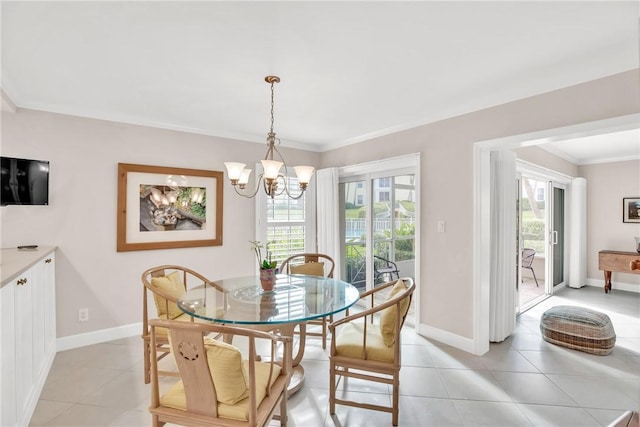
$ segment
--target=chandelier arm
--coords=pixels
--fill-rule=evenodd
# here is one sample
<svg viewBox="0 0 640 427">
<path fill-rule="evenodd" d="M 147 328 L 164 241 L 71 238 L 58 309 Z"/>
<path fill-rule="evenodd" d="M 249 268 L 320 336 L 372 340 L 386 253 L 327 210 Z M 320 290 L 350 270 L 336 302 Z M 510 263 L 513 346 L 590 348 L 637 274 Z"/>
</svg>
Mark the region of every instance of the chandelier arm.
<svg viewBox="0 0 640 427">
<path fill-rule="evenodd" d="M 236 193 L 241 196 L 247 198 L 251 198 L 255 197 L 260 188 L 261 188 L 260 181 L 264 181 L 263 178 L 263 174 L 260 174 L 257 179 L 256 183 L 255 190 L 250 194 L 245 193 L 238 190 L 238 185 L 233 186 Z"/>
<path fill-rule="evenodd" d="M 305 191 L 301 189 L 300 193 L 296 196 L 293 196 L 289 191 L 288 186 L 285 186 L 285 190 L 288 197 L 295 200 L 299 199 L 303 196 Z"/>
<path fill-rule="evenodd" d="M 284 179 L 285 189 L 287 195 L 291 198 L 295 200 L 301 198 L 305 191 L 306 190 L 301 188 L 301 192 L 298 196 L 294 196 L 290 193 L 287 179 Z M 288 170 L 286 162 L 283 157 L 279 150 L 274 146 L 273 148 L 274 150 L 278 155 L 282 161 L 285 172 L 284 176 L 288 177 Z"/>
<path fill-rule="evenodd" d="M 280 173 L 276 178 L 274 181 L 277 183 L 277 182 L 280 178 L 282 181 L 282 189 L 279 189 L 281 190 L 274 193 L 273 193 L 272 197 L 282 195 L 287 189 L 287 184 L 286 180 L 283 175 L 283 174 Z"/>
<path fill-rule="evenodd" d="M 275 147 L 275 134 L 271 133 L 268 135 L 267 142 L 268 148 L 264 160 L 273 160 L 273 154 L 274 150 L 277 152 L 281 159 L 282 159 L 282 155 L 279 153 Z"/>
<path fill-rule="evenodd" d="M 284 182 L 284 190 L 289 198 L 296 200 L 301 198 L 305 191 L 305 189 L 300 188 L 300 192 L 297 196 L 293 196 L 289 190 L 288 180 L 287 182 L 288 175 L 280 174 L 279 177 L 282 177 Z M 282 194 L 282 190 L 281 192 L 278 194 Z M 286 166 L 285 169 L 286 171 Z"/>
</svg>

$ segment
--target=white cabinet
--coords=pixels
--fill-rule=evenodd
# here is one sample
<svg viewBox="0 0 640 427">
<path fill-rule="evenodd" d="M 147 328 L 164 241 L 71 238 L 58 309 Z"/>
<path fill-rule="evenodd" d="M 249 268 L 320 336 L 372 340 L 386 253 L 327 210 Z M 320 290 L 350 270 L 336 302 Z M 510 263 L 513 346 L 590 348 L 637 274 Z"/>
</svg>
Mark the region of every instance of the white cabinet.
<svg viewBox="0 0 640 427">
<path fill-rule="evenodd" d="M 28 425 L 43 386 L 54 358 L 56 334 L 55 325 L 55 254 L 53 249 L 48 252 L 44 250 L 37 259 L 33 260 L 34 255 L 21 257 L 2 252 L 3 280 L 7 258 L 11 262 L 18 260 L 27 261 L 23 270 L 14 271 L 15 277 L 3 281 L 0 291 L 0 329 L 1 333 L 0 354 L 1 361 L 0 370 L 1 391 L 0 402 L 0 426 Z"/>
</svg>

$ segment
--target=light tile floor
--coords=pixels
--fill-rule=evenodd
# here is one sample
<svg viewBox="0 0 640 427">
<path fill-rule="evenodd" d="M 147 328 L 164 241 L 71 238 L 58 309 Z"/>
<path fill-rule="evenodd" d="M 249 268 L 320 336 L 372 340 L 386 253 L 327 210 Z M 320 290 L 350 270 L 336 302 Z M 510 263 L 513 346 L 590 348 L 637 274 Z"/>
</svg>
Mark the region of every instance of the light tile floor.
<svg viewBox="0 0 640 427">
<path fill-rule="evenodd" d="M 515 333 L 503 343 L 492 344 L 490 352 L 479 357 L 416 335 L 412 328 L 403 329 L 403 367 L 401 373 L 399 425 L 405 426 L 605 426 L 627 409 L 640 410 L 640 294 L 616 291 L 606 295 L 601 288 L 587 287 L 580 289 L 565 289 L 519 316 Z M 148 426 L 152 421 L 147 411 L 150 389 L 142 382 L 142 342 L 138 336 L 58 353 L 31 422 L 31 426 Z M 289 426 L 313 427 L 318 426 L 390 426 L 390 414 L 338 406 L 335 417 L 328 414 L 328 356 L 316 340 L 309 340 L 303 363 L 307 378 L 302 389 L 289 399 Z M 611 317 L 617 334 L 616 348 L 609 356 L 596 356 L 548 344 L 540 338 L 539 317 L 549 307 L 563 304 L 586 306 L 605 312 Z M 390 402 L 388 386 L 350 381 L 348 391 L 337 391 L 370 402 Z"/>
</svg>

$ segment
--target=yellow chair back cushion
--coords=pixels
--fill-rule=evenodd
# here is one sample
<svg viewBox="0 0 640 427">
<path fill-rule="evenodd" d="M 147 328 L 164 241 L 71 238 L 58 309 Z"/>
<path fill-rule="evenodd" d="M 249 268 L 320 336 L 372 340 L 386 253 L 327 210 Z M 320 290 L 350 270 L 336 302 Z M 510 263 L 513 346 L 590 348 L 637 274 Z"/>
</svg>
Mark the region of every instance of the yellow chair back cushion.
<svg viewBox="0 0 640 427">
<path fill-rule="evenodd" d="M 218 402 L 233 405 L 242 400 L 248 397 L 248 380 L 242 365 L 242 355 L 238 348 L 230 344 L 208 338 L 205 342 L 205 346 L 209 368 L 216 392 Z"/>
<path fill-rule="evenodd" d="M 383 309 L 380 316 L 380 329 L 383 341 L 387 347 L 391 347 L 395 341 L 395 328 L 398 311 L 397 305 L 396 305 Z M 407 289 L 406 285 L 402 279 L 399 279 L 396 283 L 387 297 L 387 301 L 393 298 Z M 410 299 L 406 298 L 400 302 L 400 316 L 404 317 L 408 311 Z"/>
<path fill-rule="evenodd" d="M 290 270 L 292 274 L 299 274 L 317 276 L 324 276 L 324 262 L 309 262 L 304 264 L 296 265 L 291 265 Z"/>
<path fill-rule="evenodd" d="M 185 288 L 182 282 L 180 271 L 175 271 L 166 276 L 156 277 L 151 277 L 151 285 L 165 293 L 177 299 L 185 293 Z M 165 318 L 174 319 L 183 314 L 183 313 L 174 302 L 168 300 L 168 314 L 167 311 L 167 299 L 154 293 L 154 298 L 156 306 L 157 312 L 159 318 Z"/>
</svg>

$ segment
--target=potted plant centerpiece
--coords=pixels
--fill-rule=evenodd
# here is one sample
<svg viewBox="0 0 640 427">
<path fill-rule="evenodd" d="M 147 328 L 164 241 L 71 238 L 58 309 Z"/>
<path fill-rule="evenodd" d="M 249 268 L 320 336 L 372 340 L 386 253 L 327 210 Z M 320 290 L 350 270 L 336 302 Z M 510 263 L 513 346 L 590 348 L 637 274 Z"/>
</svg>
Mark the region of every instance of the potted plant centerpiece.
<svg viewBox="0 0 640 427">
<path fill-rule="evenodd" d="M 276 261 L 271 261 L 271 256 L 267 246 L 267 257 L 263 259 L 261 253 L 263 245 L 258 241 L 250 241 L 257 258 L 260 270 L 260 280 L 263 290 L 267 291 L 271 291 L 275 285 L 276 281 Z"/>
</svg>

